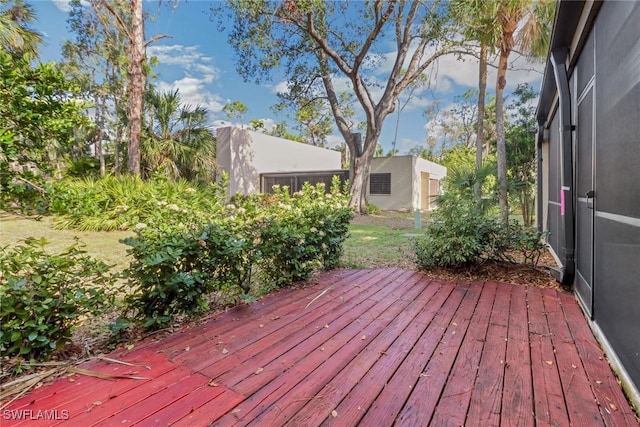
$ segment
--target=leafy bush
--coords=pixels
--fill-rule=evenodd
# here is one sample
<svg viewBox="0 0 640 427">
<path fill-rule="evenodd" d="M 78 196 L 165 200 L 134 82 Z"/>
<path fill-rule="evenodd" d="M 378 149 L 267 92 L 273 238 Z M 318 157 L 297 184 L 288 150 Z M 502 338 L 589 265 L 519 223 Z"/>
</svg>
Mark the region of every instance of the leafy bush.
<svg viewBox="0 0 640 427">
<path fill-rule="evenodd" d="M 377 205 L 369 203 L 367 203 L 365 207 L 365 213 L 368 215 L 377 215 L 381 214 L 381 210 Z"/>
<path fill-rule="evenodd" d="M 334 182 L 332 191 L 326 195 L 322 183 L 315 186 L 305 185 L 300 192 L 290 195 L 287 188 L 278 189 L 271 195 L 234 196 L 231 201 L 205 223 L 192 222 L 188 224 L 166 221 L 162 227 L 138 227 L 136 236 L 123 241 L 131 247 L 129 251 L 134 260 L 126 273 L 133 291 L 126 301 L 135 318 L 144 319 L 145 326 L 155 328 L 169 325 L 177 315 L 192 315 L 207 308 L 210 293 L 220 292 L 228 296 L 239 295 L 247 299 L 255 288 L 272 289 L 305 279 L 318 267 L 333 268 L 339 260 L 352 215 L 345 195 L 340 191 L 338 182 Z"/>
<path fill-rule="evenodd" d="M 487 260 L 499 260 L 515 262 L 517 257 L 527 263 L 535 266 L 545 248 L 541 233 L 534 229 L 526 228 L 516 222 L 512 222 L 507 226 L 503 225 L 496 216 L 478 209 L 473 200 L 452 196 L 440 198 L 439 209 L 432 214 L 433 223 L 428 226 L 424 237 L 416 240 L 415 247 L 418 265 L 427 270 L 437 266 L 457 268 L 479 264 Z"/>
<path fill-rule="evenodd" d="M 133 229 L 138 223 L 150 226 L 158 226 L 189 221 L 201 223 L 221 209 L 220 202 L 223 198 L 225 183 L 218 184 L 196 185 L 184 180 L 168 180 L 159 178 L 147 181 L 131 176 L 110 176 L 99 179 L 89 178 L 63 180 L 54 187 L 50 197 L 50 212 L 59 216 L 55 226 L 62 228 L 71 228 L 88 231 Z"/>
<path fill-rule="evenodd" d="M 73 328 L 83 316 L 98 313 L 108 305 L 109 297 L 106 291 L 113 283 L 113 277 L 109 274 L 107 265 L 85 255 L 78 244 L 73 245 L 60 254 L 54 255 L 46 253 L 43 247 L 47 244 L 45 240 L 26 239 L 23 244 L 10 248 L 4 247 L 0 258 L 0 322 L 2 326 L 0 333 L 0 353 L 6 356 L 20 355 L 26 358 L 44 359 L 49 353 L 69 340 Z"/>
</svg>

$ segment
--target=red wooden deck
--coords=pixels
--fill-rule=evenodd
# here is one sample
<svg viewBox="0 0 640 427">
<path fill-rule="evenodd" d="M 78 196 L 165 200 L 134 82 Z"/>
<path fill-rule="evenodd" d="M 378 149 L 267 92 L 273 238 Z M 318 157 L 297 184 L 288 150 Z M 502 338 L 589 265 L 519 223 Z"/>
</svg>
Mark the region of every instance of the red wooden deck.
<svg viewBox="0 0 640 427">
<path fill-rule="evenodd" d="M 130 374 L 149 378 L 110 380 L 78 375 L 60 379 L 53 384 L 37 389 L 12 404 L 2 413 L 2 425 L 164 425 L 197 426 L 201 425 L 312 426 L 389 426 L 393 425 L 476 426 L 508 425 L 521 426 L 635 426 L 639 425 L 572 295 L 554 290 L 494 283 L 454 283 L 431 279 L 419 273 L 395 269 L 376 270 L 339 270 L 323 274 L 316 285 L 303 289 L 282 291 L 250 306 L 239 307 L 158 341 L 140 342 L 133 350 L 114 353 L 108 356 L 143 366 L 129 366 L 101 361 L 91 361 L 81 367 L 108 373 Z"/>
</svg>

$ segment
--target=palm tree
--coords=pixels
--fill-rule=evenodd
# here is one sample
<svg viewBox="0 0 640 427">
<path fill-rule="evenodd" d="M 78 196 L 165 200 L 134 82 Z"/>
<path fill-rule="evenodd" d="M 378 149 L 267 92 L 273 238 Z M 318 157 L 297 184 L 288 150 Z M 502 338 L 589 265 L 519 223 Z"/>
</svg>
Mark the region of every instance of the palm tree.
<svg viewBox="0 0 640 427">
<path fill-rule="evenodd" d="M 14 59 L 22 58 L 29 60 L 36 58 L 38 53 L 38 46 L 41 42 L 41 35 L 37 32 L 29 28 L 29 24 L 35 20 L 35 15 L 32 6 L 25 4 L 23 0 L 0 0 L 0 45 L 3 49 L 11 54 Z"/>
<path fill-rule="evenodd" d="M 478 54 L 479 64 L 477 108 L 476 141 L 476 170 L 483 168 L 483 153 L 485 141 L 485 133 L 484 126 L 488 60 L 490 55 L 497 43 L 499 35 L 497 23 L 497 12 L 498 2 L 494 0 L 456 0 L 451 3 L 456 19 L 461 25 L 466 38 L 479 43 Z M 481 201 L 481 184 L 477 183 L 474 193 L 477 203 Z"/>
<path fill-rule="evenodd" d="M 147 118 L 146 128 L 142 140 L 142 162 L 147 173 L 158 173 L 168 177 L 176 178 L 181 177 L 191 180 L 209 181 L 212 177 L 212 172 L 215 168 L 215 138 L 211 129 L 206 125 L 208 112 L 206 108 L 199 106 L 194 108 L 189 105 L 182 105 L 178 89 L 172 92 L 159 93 L 153 90 L 146 94 Z"/>
<path fill-rule="evenodd" d="M 497 153 L 497 170 L 499 193 L 499 202 L 502 219 L 506 224 L 509 215 L 505 133 L 504 118 L 504 93 L 509 56 L 515 48 L 520 48 L 522 54 L 533 57 L 538 57 L 546 54 L 550 33 L 554 3 L 550 0 L 499 0 L 498 5 L 497 16 L 498 28 L 500 36 L 498 44 L 499 58 L 496 86 L 496 119 Z"/>
</svg>

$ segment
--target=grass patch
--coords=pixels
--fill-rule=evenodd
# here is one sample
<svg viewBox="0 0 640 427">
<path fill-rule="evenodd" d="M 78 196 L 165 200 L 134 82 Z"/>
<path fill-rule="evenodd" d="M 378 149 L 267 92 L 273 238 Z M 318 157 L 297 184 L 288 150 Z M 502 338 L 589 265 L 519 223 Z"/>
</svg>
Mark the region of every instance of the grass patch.
<svg viewBox="0 0 640 427">
<path fill-rule="evenodd" d="M 376 225 L 350 224 L 350 236 L 344 243 L 344 252 L 341 262 L 341 266 L 349 268 L 368 268 L 393 267 L 414 268 L 415 262 L 415 256 L 413 248 L 413 238 L 405 235 L 418 232 L 420 230 L 402 229 L 393 229 L 384 225 Z"/>
<path fill-rule="evenodd" d="M 129 265 L 130 260 L 126 252 L 127 246 L 119 242 L 119 240 L 130 236 L 134 233 L 128 231 L 92 232 L 87 232 L 75 230 L 56 230 L 53 225 L 54 217 L 42 217 L 38 219 L 24 217 L 2 212 L 0 216 L 0 236 L 1 246 L 14 245 L 28 237 L 33 237 L 37 239 L 44 237 L 49 243 L 45 248 L 48 253 L 58 253 L 64 250 L 74 243 L 76 237 L 85 245 L 83 249 L 92 257 L 103 261 L 114 268 L 114 271 L 120 271 Z"/>
</svg>

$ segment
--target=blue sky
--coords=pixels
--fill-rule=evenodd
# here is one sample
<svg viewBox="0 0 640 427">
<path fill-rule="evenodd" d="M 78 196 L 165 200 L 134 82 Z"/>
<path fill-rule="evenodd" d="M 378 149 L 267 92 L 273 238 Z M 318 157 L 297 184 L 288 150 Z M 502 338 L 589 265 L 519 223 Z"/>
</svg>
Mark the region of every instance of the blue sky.
<svg viewBox="0 0 640 427">
<path fill-rule="evenodd" d="M 269 108 L 278 101 L 276 91 L 286 85 L 283 75 L 274 75 L 272 82 L 259 85 L 244 82 L 235 70 L 234 54 L 227 42 L 227 35 L 218 31 L 217 24 L 209 19 L 210 1 L 182 0 L 175 9 L 164 4 L 160 7 L 156 1 L 145 1 L 145 11 L 157 15 L 155 21 L 146 23 L 146 38 L 159 34 L 171 36 L 149 46 L 148 54 L 156 56 L 160 61 L 155 70 L 158 75 L 155 84 L 160 90 L 179 89 L 183 101 L 193 105 L 203 105 L 209 109 L 212 126 L 217 126 L 230 123 L 221 110 L 226 103 L 237 100 L 242 101 L 250 109 L 245 117 L 245 122 L 251 119 L 264 119 L 267 126 L 282 120 L 284 116 L 276 116 Z M 461 62 L 451 56 L 442 59 L 433 71 L 431 90 L 413 98 L 400 114 L 396 146 L 402 154 L 414 146 L 425 143 L 429 131 L 437 134 L 438 129 L 428 122 L 423 113 L 426 108 L 438 99 L 440 109 L 449 109 L 455 96 L 477 86 L 477 62 L 471 59 Z M 72 37 L 68 32 L 66 23 L 68 6 L 68 0 L 31 0 L 38 17 L 34 27 L 44 35 L 44 44 L 41 48 L 41 58 L 43 62 L 59 60 L 61 41 Z M 542 65 L 533 66 L 518 59 L 513 70 L 508 73 L 508 90 L 523 82 L 529 82 L 536 90 L 540 86 Z M 387 117 L 380 141 L 386 153 L 391 148 L 396 128 L 397 115 Z M 337 132 L 329 138 L 329 145 L 341 142 L 341 138 Z M 491 69 L 488 82 L 490 90 L 495 81 L 495 71 Z M 393 51 L 385 52 L 389 57 L 393 57 Z M 338 79 L 337 86 L 347 83 Z"/>
</svg>

